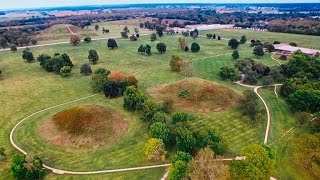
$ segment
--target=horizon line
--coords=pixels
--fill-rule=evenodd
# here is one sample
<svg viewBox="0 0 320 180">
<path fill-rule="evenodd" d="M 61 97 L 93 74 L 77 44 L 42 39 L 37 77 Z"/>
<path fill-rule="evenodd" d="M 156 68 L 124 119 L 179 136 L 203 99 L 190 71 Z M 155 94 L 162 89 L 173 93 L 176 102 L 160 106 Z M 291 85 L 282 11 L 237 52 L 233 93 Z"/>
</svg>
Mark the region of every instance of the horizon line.
<svg viewBox="0 0 320 180">
<path fill-rule="evenodd" d="M 320 4 L 320 2 L 304 2 L 306 3 L 298 2 L 274 2 L 270 3 L 266 2 L 257 2 L 251 3 L 243 2 L 233 3 L 229 2 L 223 3 L 216 3 L 200 2 L 196 3 L 188 2 L 166 3 L 158 3 L 152 2 L 150 3 L 135 3 L 115 4 L 93 4 L 73 5 L 68 5 L 58 6 L 60 5 L 54 6 L 37 7 L 23 8 L 16 8 L 0 9 L 0 11 L 4 12 L 7 11 L 27 10 L 38 10 L 43 8 L 44 9 L 62 8 L 73 7 L 83 7 L 87 6 L 91 7 L 98 6 L 114 6 L 137 5 L 177 5 L 181 4 L 199 5 L 203 4 L 204 5 L 211 5 L 236 4 L 241 4 L 245 5 L 246 4 L 251 5 L 255 5 L 255 4 L 259 5 L 264 4 Z"/>
</svg>

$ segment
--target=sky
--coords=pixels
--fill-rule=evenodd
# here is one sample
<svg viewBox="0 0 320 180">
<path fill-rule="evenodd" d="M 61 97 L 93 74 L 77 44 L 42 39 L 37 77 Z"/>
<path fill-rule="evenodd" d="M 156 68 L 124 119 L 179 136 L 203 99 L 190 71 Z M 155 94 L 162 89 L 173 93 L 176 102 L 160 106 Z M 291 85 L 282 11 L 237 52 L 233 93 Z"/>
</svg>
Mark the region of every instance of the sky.
<svg viewBox="0 0 320 180">
<path fill-rule="evenodd" d="M 11 9 L 30 8 L 45 7 L 68 6 L 85 5 L 118 4 L 129 4 L 150 3 L 286 3 L 319 2 L 320 4 L 320 0 L 222 0 L 224 1 L 218 0 L 163 0 L 111 0 L 113 1 L 107 0 L 3 0 L 3 2 L 0 2 L 0 9 Z"/>
</svg>

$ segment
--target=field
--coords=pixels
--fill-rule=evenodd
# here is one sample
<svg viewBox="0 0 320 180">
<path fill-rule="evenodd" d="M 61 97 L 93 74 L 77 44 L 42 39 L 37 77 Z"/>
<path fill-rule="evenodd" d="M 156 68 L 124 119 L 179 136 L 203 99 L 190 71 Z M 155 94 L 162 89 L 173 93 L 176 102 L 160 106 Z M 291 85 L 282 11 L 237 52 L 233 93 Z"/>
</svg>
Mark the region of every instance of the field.
<svg viewBox="0 0 320 180">
<path fill-rule="evenodd" d="M 225 65 L 234 66 L 230 55 L 232 51 L 227 45 L 227 40 L 218 41 L 200 36 L 196 41 L 201 45 L 200 53 L 182 52 L 178 49 L 177 40 L 179 35 L 165 36 L 156 41 L 151 43 L 149 36 L 143 36 L 138 42 L 132 42 L 128 40 L 117 39 L 119 48 L 115 50 L 107 50 L 105 39 L 89 43 L 85 43 L 75 47 L 68 44 L 63 44 L 30 49 L 36 56 L 43 53 L 52 55 L 57 52 L 69 54 L 74 64 L 72 76 L 68 78 L 62 78 L 58 75 L 47 72 L 40 67 L 38 62 L 30 63 L 23 62 L 21 58 L 22 49 L 15 53 L 5 52 L 0 52 L 0 67 L 3 71 L 3 79 L 0 83 L 0 112 L 1 116 L 0 123 L 0 147 L 4 146 L 8 155 L 8 160 L 0 163 L 0 173 L 4 179 L 10 179 L 10 160 L 13 154 L 18 152 L 10 145 L 8 136 L 13 126 L 26 116 L 42 109 L 83 97 L 93 94 L 90 85 L 91 76 L 82 76 L 79 72 L 80 65 L 88 62 L 87 56 L 90 49 L 96 49 L 100 57 L 99 63 L 92 66 L 94 70 L 100 67 L 106 68 L 112 71 L 120 71 L 127 75 L 135 75 L 139 81 L 139 86 L 145 93 L 148 88 L 157 86 L 161 84 L 175 82 L 185 78 L 181 74 L 170 72 L 169 63 L 172 55 L 178 55 L 193 62 L 193 74 L 197 77 L 221 83 L 238 92 L 242 92 L 246 89 L 233 83 L 220 80 L 218 73 L 220 68 Z M 149 137 L 147 126 L 139 119 L 139 114 L 124 111 L 122 107 L 124 99 L 120 98 L 110 100 L 100 94 L 94 97 L 73 103 L 41 113 L 24 122 L 18 128 L 14 136 L 15 141 L 28 152 L 34 155 L 39 155 L 46 163 L 55 167 L 71 170 L 92 170 L 111 169 L 127 167 L 143 166 L 151 163 L 144 160 L 142 150 L 144 144 Z M 65 109 L 86 104 L 95 104 L 115 108 L 125 116 L 129 123 L 128 131 L 114 143 L 91 150 L 76 150 L 64 149 L 53 145 L 43 140 L 37 132 L 37 125 L 54 114 Z M 207 126 L 215 128 L 222 133 L 229 145 L 226 156 L 234 157 L 239 154 L 242 147 L 252 142 L 263 142 L 265 126 L 265 117 L 256 124 L 250 124 L 235 107 L 223 111 L 200 114 L 194 113 L 195 119 L 192 123 L 199 128 Z M 271 111 L 275 113 L 272 120 L 276 125 L 272 127 L 270 142 L 274 141 L 290 128 L 294 121 L 288 110 L 287 105 L 279 103 L 274 97 L 273 91 L 263 90 L 263 94 L 270 106 Z M 164 168 L 150 170 L 112 174 L 88 176 L 74 176 L 49 174 L 46 178 L 51 179 L 90 178 L 117 179 L 159 179 L 164 173 Z M 283 168 L 280 162 L 274 177 L 295 177 L 296 172 L 289 168 Z M 150 57 L 138 54 L 137 49 L 140 44 L 151 44 L 153 53 Z M 239 48 L 241 58 L 253 57 L 251 47 L 247 43 Z M 156 45 L 159 41 L 167 43 L 167 51 L 164 55 L 156 53 Z M 262 58 L 256 60 L 271 66 L 278 64 L 267 54 Z M 288 155 L 281 151 L 281 145 L 275 145 L 280 158 L 279 162 L 287 161 Z M 275 39 L 282 41 L 281 37 L 270 34 L 268 41 Z M 188 37 L 187 41 L 189 46 L 194 40 Z M 231 38 L 227 34 L 223 34 L 223 38 Z M 242 31 L 233 34 L 240 36 Z M 249 38 L 256 35 L 248 33 Z M 262 36 L 257 33 L 257 38 Z M 296 41 L 294 35 L 292 40 Z"/>
<path fill-rule="evenodd" d="M 139 27 L 140 22 L 150 21 L 151 23 L 152 18 L 144 18 L 142 19 L 134 19 L 118 21 L 114 21 L 94 23 L 90 26 L 86 27 L 82 29 L 78 27 L 66 24 L 60 24 L 51 26 L 51 27 L 40 32 L 40 34 L 36 35 L 36 39 L 39 41 L 38 44 L 42 44 L 53 43 L 64 41 L 69 41 L 70 33 L 67 27 L 70 26 L 72 31 L 77 34 L 83 39 L 83 38 L 88 36 L 94 39 L 98 38 L 119 37 L 125 26 L 127 26 L 128 27 L 130 31 L 129 35 L 131 34 L 135 34 L 134 29 L 134 28 L 138 28 L 140 29 L 139 33 L 140 34 L 149 34 L 153 31 L 150 31 L 145 29 L 141 29 Z M 103 33 L 102 30 L 103 28 L 111 30 L 110 31 L 109 33 Z M 95 30 L 95 25 L 99 25 L 99 30 Z"/>
</svg>

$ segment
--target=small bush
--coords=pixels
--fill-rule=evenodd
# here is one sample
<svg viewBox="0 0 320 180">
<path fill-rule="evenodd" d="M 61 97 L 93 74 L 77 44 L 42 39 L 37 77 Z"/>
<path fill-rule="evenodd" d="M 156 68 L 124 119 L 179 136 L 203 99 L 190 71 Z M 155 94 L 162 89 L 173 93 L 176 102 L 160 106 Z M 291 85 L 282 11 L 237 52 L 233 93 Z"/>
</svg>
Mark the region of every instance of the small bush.
<svg viewBox="0 0 320 180">
<path fill-rule="evenodd" d="M 181 91 L 180 92 L 178 96 L 181 98 L 187 98 L 189 94 L 189 91 L 185 89 L 184 89 Z"/>
<path fill-rule="evenodd" d="M 189 118 L 189 115 L 186 113 L 181 112 L 181 114 L 179 111 L 178 113 L 175 113 L 172 115 L 172 119 L 171 120 L 173 124 L 175 124 L 179 122 L 187 122 Z"/>
<path fill-rule="evenodd" d="M 84 42 L 89 43 L 92 41 L 91 37 L 85 37 L 84 40 Z"/>
<path fill-rule="evenodd" d="M 71 67 L 69 66 L 65 66 L 61 68 L 60 71 L 60 75 L 63 77 L 67 77 L 71 76 Z"/>
<path fill-rule="evenodd" d="M 194 42 L 195 43 L 192 43 L 191 47 L 191 51 L 194 53 L 196 53 L 200 51 L 200 45 L 199 44 Z"/>
<path fill-rule="evenodd" d="M 80 73 L 85 75 L 89 75 L 92 74 L 92 70 L 90 65 L 88 64 L 85 64 L 81 65 L 80 69 Z"/>
</svg>

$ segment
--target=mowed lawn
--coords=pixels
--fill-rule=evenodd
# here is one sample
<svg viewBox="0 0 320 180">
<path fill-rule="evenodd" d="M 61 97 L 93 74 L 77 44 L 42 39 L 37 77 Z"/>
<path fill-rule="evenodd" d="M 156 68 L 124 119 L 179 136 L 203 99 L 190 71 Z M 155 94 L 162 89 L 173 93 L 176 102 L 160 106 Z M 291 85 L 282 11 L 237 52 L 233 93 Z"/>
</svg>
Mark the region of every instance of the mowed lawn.
<svg viewBox="0 0 320 180">
<path fill-rule="evenodd" d="M 84 43 L 76 47 L 66 44 L 35 48 L 31 49 L 35 57 L 43 53 L 52 55 L 57 52 L 66 53 L 70 56 L 74 64 L 72 77 L 62 78 L 58 75 L 46 72 L 35 62 L 30 64 L 22 61 L 21 56 L 22 49 L 15 53 L 5 52 L 0 52 L 0 67 L 3 71 L 3 79 L 0 83 L 0 128 L 0 146 L 4 146 L 8 155 L 8 160 L 0 164 L 0 174 L 7 178 L 10 178 L 10 160 L 15 151 L 9 141 L 9 134 L 13 126 L 23 118 L 37 111 L 48 107 L 66 102 L 92 94 L 90 84 L 91 76 L 82 76 L 79 72 L 80 65 L 88 62 L 87 56 L 90 49 L 96 49 L 100 57 L 99 64 L 91 66 L 94 70 L 102 66 L 112 71 L 120 71 L 128 75 L 136 74 L 140 87 L 144 92 L 147 88 L 164 83 L 170 83 L 185 78 L 180 74 L 170 72 L 169 63 L 172 55 L 178 55 L 193 61 L 193 74 L 198 77 L 220 82 L 240 92 L 246 89 L 230 82 L 222 82 L 218 75 L 219 70 L 223 65 L 234 66 L 231 57 L 232 50 L 226 46 L 227 41 L 223 40 L 219 41 L 200 37 L 196 41 L 201 45 L 200 53 L 183 52 L 179 50 L 177 40 L 179 36 L 174 36 L 166 36 L 151 43 L 149 36 L 143 37 L 138 42 L 132 42 L 128 40 L 117 39 L 119 48 L 115 50 L 107 50 L 105 40 L 97 41 L 88 44 Z M 125 112 L 122 108 L 122 98 L 108 100 L 102 94 L 98 96 L 45 112 L 35 116 L 22 124 L 17 130 L 15 138 L 20 145 L 34 155 L 40 155 L 45 162 L 56 167 L 77 170 L 91 170 L 110 169 L 151 164 L 143 159 L 142 148 L 145 142 L 149 138 L 148 129 L 139 119 L 139 114 Z M 115 143 L 89 151 L 77 151 L 61 149 L 46 142 L 38 135 L 36 125 L 49 116 L 65 108 L 84 104 L 99 104 L 115 108 L 122 112 L 128 119 L 130 127 L 127 133 Z M 264 135 L 264 118 L 256 125 L 251 125 L 235 108 L 217 113 L 199 114 L 194 122 L 197 128 L 202 128 L 208 126 L 213 127 L 222 133 L 229 144 L 228 156 L 238 155 L 242 147 L 252 142 L 262 142 Z M 164 171 L 164 167 L 157 170 L 124 173 L 119 177 L 134 179 L 159 179 Z M 152 46 L 152 56 L 145 56 L 137 53 L 138 45 L 147 43 Z M 252 50 L 247 43 L 239 48 L 241 58 L 252 57 Z M 161 41 L 167 43 L 167 52 L 163 54 L 156 53 L 156 44 Z M 260 61 L 268 65 L 277 65 L 267 54 Z M 111 179 L 115 178 L 117 174 L 91 176 L 87 178 L 102 178 Z M 187 37 L 189 47 L 194 40 Z M 50 174 L 48 178 L 56 178 L 55 175 Z M 74 176 L 57 176 L 63 178 L 69 178 Z"/>
<path fill-rule="evenodd" d="M 206 33 L 212 33 L 222 37 L 223 38 L 235 38 L 240 39 L 240 35 L 245 35 L 250 42 L 253 39 L 262 41 L 263 43 L 266 42 L 273 43 L 274 41 L 278 41 L 282 43 L 288 43 L 293 42 L 297 43 L 298 46 L 302 47 L 320 49 L 320 36 L 301 35 L 297 34 L 282 33 L 270 32 L 254 31 L 250 30 L 228 29 L 219 29 L 221 30 L 202 31 L 201 33 L 202 35 L 206 35 Z"/>
</svg>

